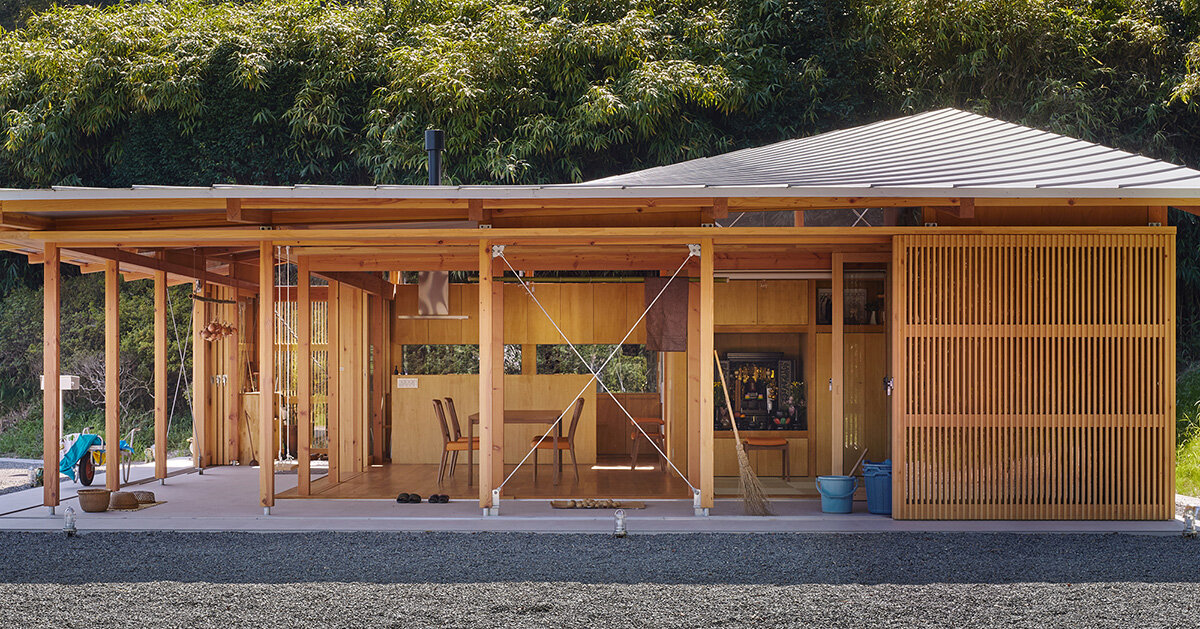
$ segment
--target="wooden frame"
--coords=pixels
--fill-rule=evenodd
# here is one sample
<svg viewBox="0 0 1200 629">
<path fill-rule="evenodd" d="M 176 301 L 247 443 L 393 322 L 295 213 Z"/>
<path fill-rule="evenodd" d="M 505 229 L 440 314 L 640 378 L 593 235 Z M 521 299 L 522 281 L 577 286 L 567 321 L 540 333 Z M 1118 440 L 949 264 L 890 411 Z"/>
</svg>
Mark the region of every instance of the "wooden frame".
<svg viewBox="0 0 1200 629">
<path fill-rule="evenodd" d="M 831 421 L 831 447 L 809 438 L 809 461 L 830 457 L 828 471 L 844 471 L 843 426 L 846 405 L 842 276 L 847 263 L 870 261 L 890 263 L 886 330 L 895 389 L 891 403 L 896 517 L 981 518 L 1166 518 L 1173 452 L 1164 435 L 1173 409 L 1174 303 L 1172 229 L 1146 225 L 1163 222 L 1166 204 L 1196 205 L 1196 199 L 1104 199 L 1051 201 L 1043 199 L 722 198 L 704 197 L 559 199 L 351 199 L 224 198 L 67 202 L 5 201 L 0 220 L 20 231 L 0 232 L 0 243 L 46 264 L 44 457 L 49 470 L 57 455 L 59 261 L 106 272 L 106 308 L 113 310 L 117 274 L 152 278 L 155 285 L 155 414 L 156 478 L 166 476 L 166 286 L 200 279 L 204 293 L 258 298 L 257 363 L 259 367 L 258 434 L 261 506 L 274 505 L 274 419 L 276 415 L 274 345 L 274 246 L 292 246 L 303 272 L 332 279 L 328 294 L 330 484 L 335 484 L 384 459 L 385 413 L 393 330 L 411 329 L 480 344 L 480 507 L 491 507 L 491 491 L 504 479 L 504 292 L 490 246 L 513 245 L 510 258 L 520 270 L 670 270 L 683 244 L 700 243 L 701 257 L 688 295 L 689 339 L 686 369 L 673 370 L 688 384 L 679 404 L 687 408 L 687 474 L 707 508 L 714 500 L 712 351 L 719 326 L 713 311 L 718 270 L 831 269 L 835 316 L 830 326 L 766 324 L 759 329 L 807 333 L 807 376 L 812 391 L 817 331 L 832 335 L 830 417 L 809 416 L 809 422 Z M 480 271 L 475 322 L 430 322 L 394 329 L 389 303 L 399 290 L 379 275 L 399 268 Z M 306 280 L 298 290 L 299 362 L 300 494 L 311 496 L 313 292 Z M 207 376 L 225 366 L 226 450 L 236 452 L 242 370 L 235 337 L 233 352 L 195 351 L 197 418 L 220 399 Z M 900 206 L 927 207 L 929 216 L 958 226 L 835 228 L 804 226 L 803 210 L 837 207 L 887 207 L 893 224 Z M 1070 364 L 1113 373 L 1119 360 L 1136 365 L 1144 376 L 1114 380 L 1115 405 L 1107 412 L 1089 411 L 1087 379 L 1063 376 Z M 796 227 L 715 229 L 698 225 L 732 211 L 795 210 Z M 989 225 L 1004 214 L 1027 217 L 1054 207 L 1074 221 L 1086 206 L 1126 224 Z M 1012 360 L 1013 347 L 1050 374 L 1024 380 L 1016 398 L 994 398 L 1006 384 L 1000 366 Z M 211 441 L 222 432 L 196 420 L 197 466 L 223 463 Z M 114 311 L 106 322 L 106 387 L 119 387 L 119 354 L 108 349 L 120 327 Z M 1021 470 L 1040 465 L 1039 476 L 1012 480 L 987 476 L 999 460 Z M 985 318 L 1018 300 L 1037 304 L 1016 322 Z M 429 220 L 490 221 L 489 231 L 406 224 Z M 355 399 L 339 399 L 342 388 L 356 391 L 371 382 L 365 420 Z M 58 503 L 57 477 L 48 473 L 44 498 L 48 507 Z M 1078 319 L 1103 294 L 1104 320 Z M 1088 275 L 1078 266 L 1096 255 L 1106 273 Z M 540 341 L 510 328 L 509 339 L 533 347 Z M 110 442 L 120 418 L 106 408 L 106 433 Z M 1085 468 L 1092 463 L 1129 472 L 1122 477 Z M 936 454 L 943 457 L 933 484 L 927 462 Z M 199 304 L 196 326 L 217 308 Z M 374 371 L 367 371 L 362 345 L 375 356 Z M 1024 279 L 1005 292 L 998 280 Z M 244 225 L 288 225 L 264 232 Z M 1084 445 L 1104 454 L 1086 461 Z M 103 215 L 118 209 L 138 215 Z"/>
</svg>

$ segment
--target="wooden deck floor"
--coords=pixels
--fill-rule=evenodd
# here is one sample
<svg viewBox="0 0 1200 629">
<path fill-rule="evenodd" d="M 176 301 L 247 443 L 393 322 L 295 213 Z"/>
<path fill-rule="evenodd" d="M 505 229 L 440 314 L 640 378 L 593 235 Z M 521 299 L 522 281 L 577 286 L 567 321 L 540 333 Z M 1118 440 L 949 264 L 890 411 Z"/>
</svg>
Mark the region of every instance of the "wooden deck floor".
<svg viewBox="0 0 1200 629">
<path fill-rule="evenodd" d="M 580 480 L 576 481 L 569 465 L 564 467 L 564 473 L 559 485 L 554 485 L 552 469 L 549 464 L 541 464 L 536 483 L 528 463 L 509 482 L 504 491 L 505 498 L 549 499 L 553 498 L 688 499 L 691 495 L 687 485 L 669 469 L 664 472 L 648 464 L 631 471 L 626 462 L 595 466 L 581 465 L 579 469 Z M 313 481 L 311 498 L 330 499 L 369 499 L 394 498 L 400 493 L 416 493 L 424 497 L 437 493 L 448 494 L 454 499 L 478 499 L 478 485 L 468 485 L 467 466 L 460 462 L 457 473 L 437 486 L 437 465 L 393 464 L 374 466 L 367 471 L 335 485 L 323 478 Z M 817 496 L 810 479 L 794 479 L 787 483 L 778 478 L 763 478 L 762 483 L 770 496 L 782 498 L 809 498 Z M 733 477 L 717 477 L 715 491 L 720 498 L 738 496 L 737 478 Z M 304 498 L 294 488 L 277 494 L 280 499 Z M 513 466 L 507 466 L 506 473 L 511 472 Z"/>
</svg>

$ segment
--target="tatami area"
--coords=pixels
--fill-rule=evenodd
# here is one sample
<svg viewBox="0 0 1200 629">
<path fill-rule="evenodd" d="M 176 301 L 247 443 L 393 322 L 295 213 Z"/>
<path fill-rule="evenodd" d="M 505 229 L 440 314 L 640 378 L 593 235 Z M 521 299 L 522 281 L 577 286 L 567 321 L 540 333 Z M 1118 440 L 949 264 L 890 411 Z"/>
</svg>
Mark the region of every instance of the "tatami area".
<svg viewBox="0 0 1200 629">
<path fill-rule="evenodd" d="M 62 530 L 65 507 L 75 508 L 80 532 L 111 530 L 227 531 L 383 530 L 396 531 L 514 531 L 576 533 L 612 533 L 615 519 L 612 510 L 554 510 L 546 500 L 502 500 L 499 516 L 482 517 L 477 500 L 455 500 L 447 504 L 398 504 L 391 500 L 282 500 L 265 516 L 258 500 L 257 467 L 222 467 L 206 469 L 204 474 L 185 473 L 142 486 L 164 503 L 137 512 L 82 513 L 73 498 L 66 498 L 53 517 L 40 505 L 40 488 L 0 497 L 6 505 L 22 501 L 32 508 L 0 516 L 0 530 Z M 856 501 L 851 515 L 821 514 L 819 499 L 780 499 L 773 501 L 774 517 L 743 516 L 739 499 L 718 499 L 709 517 L 694 517 L 690 500 L 645 500 L 645 508 L 625 511 L 630 534 L 677 532 L 978 532 L 1178 534 L 1183 528 L 1179 521 L 1128 522 L 1092 521 L 901 521 L 867 513 L 865 501 Z M 277 487 L 285 490 L 295 485 L 296 474 L 276 474 Z"/>
</svg>

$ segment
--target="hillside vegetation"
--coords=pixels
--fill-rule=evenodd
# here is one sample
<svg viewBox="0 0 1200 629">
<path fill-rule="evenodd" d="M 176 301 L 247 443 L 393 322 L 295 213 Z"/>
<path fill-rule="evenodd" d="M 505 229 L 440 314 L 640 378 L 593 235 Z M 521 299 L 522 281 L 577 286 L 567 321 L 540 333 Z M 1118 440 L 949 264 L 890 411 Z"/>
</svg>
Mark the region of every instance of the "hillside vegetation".
<svg viewBox="0 0 1200 629">
<path fill-rule="evenodd" d="M 460 184 L 577 181 L 950 105 L 1200 168 L 1200 14 L 1189 0 L 551 0 L 540 1 L 416 0 L 209 2 L 186 0 L 56 8 L 31 13 L 19 0 L 2 0 L 0 18 L 18 26 L 0 35 L 0 186 L 173 184 L 416 183 L 423 181 L 422 131 L 433 125 L 448 131 L 447 180 Z M 1191 216 L 1172 213 L 1179 237 L 1179 364 L 1200 361 L 1200 227 Z M 0 354 L 0 373 L 24 370 L 0 387 L 27 390 L 39 349 L 31 330 L 24 351 Z M 2 266 L 17 284 L 28 277 L 10 259 Z M 30 302 L 28 320 L 39 320 L 39 302 Z"/>
</svg>

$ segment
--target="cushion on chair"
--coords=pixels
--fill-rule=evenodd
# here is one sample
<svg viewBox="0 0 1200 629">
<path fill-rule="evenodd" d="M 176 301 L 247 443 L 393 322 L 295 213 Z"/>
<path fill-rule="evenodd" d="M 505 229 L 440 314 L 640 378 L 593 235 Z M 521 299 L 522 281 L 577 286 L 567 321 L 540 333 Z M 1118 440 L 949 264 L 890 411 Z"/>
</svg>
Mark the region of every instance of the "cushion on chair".
<svg viewBox="0 0 1200 629">
<path fill-rule="evenodd" d="M 652 439 L 659 440 L 663 439 L 666 436 L 660 432 L 655 432 L 647 431 L 646 436 Z M 643 437 L 643 435 L 640 431 L 632 430 L 630 434 L 631 440 L 635 440 L 640 437 Z"/>
<path fill-rule="evenodd" d="M 787 439 L 783 438 L 749 437 L 743 440 L 746 445 L 758 447 L 779 447 L 788 446 Z"/>
</svg>

